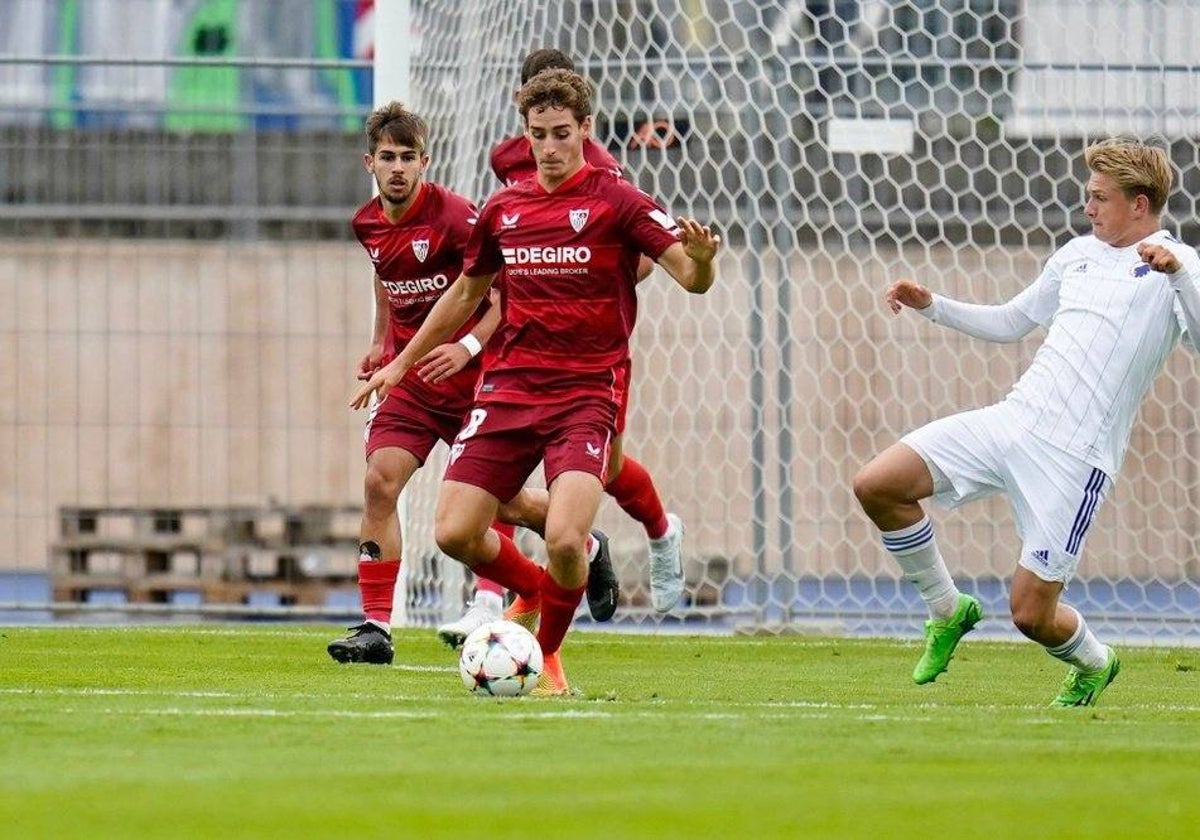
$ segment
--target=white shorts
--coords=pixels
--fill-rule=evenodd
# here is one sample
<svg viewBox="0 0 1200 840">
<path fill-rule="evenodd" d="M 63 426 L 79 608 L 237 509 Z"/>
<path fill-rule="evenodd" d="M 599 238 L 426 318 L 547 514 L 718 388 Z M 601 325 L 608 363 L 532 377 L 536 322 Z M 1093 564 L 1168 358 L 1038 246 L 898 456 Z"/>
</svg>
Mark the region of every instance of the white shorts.
<svg viewBox="0 0 1200 840">
<path fill-rule="evenodd" d="M 933 502 L 948 509 L 1001 491 L 1009 497 L 1022 547 L 1019 564 L 1044 580 L 1066 583 L 1074 576 L 1087 531 L 1111 485 L 1109 477 L 1099 469 L 1025 431 L 1003 402 L 983 409 L 964 412 L 934 421 L 900 439 L 924 459 L 934 479 Z"/>
</svg>

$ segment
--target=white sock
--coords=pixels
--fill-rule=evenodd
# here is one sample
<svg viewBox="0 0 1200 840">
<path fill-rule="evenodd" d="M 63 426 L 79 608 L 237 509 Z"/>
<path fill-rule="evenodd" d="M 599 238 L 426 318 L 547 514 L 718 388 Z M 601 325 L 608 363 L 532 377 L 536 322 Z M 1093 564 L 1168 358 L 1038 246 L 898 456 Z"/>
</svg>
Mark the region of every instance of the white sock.
<svg viewBox="0 0 1200 840">
<path fill-rule="evenodd" d="M 1098 641 L 1081 615 L 1072 607 L 1062 605 L 1076 614 L 1078 621 L 1077 628 L 1071 638 L 1061 645 L 1053 648 L 1047 647 L 1047 652 L 1055 658 L 1075 666 L 1084 673 L 1094 673 L 1103 669 L 1108 663 L 1108 649 Z"/>
<path fill-rule="evenodd" d="M 956 610 L 959 593 L 949 573 L 935 541 L 932 524 L 926 515 L 916 524 L 899 530 L 882 532 L 881 537 L 884 547 L 895 559 L 902 570 L 906 579 L 915 585 L 934 619 L 952 618 Z"/>
<path fill-rule="evenodd" d="M 493 612 L 500 612 L 503 607 L 503 599 L 499 594 L 491 591 L 483 590 L 476 590 L 473 603 L 478 606 L 482 606 Z"/>
<path fill-rule="evenodd" d="M 600 541 L 593 536 L 589 534 L 587 543 L 588 559 L 589 563 L 594 560 L 599 555 L 600 547 Z"/>
<path fill-rule="evenodd" d="M 651 546 L 657 548 L 664 548 L 670 543 L 675 531 L 675 523 L 669 516 L 667 529 L 659 538 L 648 538 L 648 541 Z"/>
<path fill-rule="evenodd" d="M 374 619 L 366 619 L 366 623 L 374 625 L 378 627 L 390 635 L 390 623 Z"/>
</svg>

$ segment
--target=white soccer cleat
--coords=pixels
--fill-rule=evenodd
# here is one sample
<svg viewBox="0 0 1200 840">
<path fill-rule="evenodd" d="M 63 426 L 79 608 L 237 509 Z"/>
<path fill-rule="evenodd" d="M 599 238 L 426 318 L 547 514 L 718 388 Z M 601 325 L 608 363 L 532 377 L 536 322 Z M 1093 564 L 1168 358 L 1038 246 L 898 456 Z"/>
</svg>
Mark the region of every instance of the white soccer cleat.
<svg viewBox="0 0 1200 840">
<path fill-rule="evenodd" d="M 469 634 L 482 625 L 502 618 L 502 608 L 499 599 L 494 597 L 482 597 L 478 594 L 462 616 L 455 621 L 437 627 L 437 636 L 452 649 L 460 648 Z"/>
<path fill-rule="evenodd" d="M 651 602 L 657 612 L 667 612 L 678 603 L 683 593 L 684 581 L 681 552 L 684 527 L 680 517 L 670 512 L 667 516 L 669 524 L 668 531 L 662 538 L 649 540 L 650 552 L 650 576 Z"/>
</svg>

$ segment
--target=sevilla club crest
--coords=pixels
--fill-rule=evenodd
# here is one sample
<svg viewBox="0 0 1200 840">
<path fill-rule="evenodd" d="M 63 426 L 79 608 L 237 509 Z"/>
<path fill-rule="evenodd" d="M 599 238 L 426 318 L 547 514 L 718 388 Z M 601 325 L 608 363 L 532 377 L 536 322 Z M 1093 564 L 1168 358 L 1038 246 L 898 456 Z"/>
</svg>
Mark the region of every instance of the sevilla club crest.
<svg viewBox="0 0 1200 840">
<path fill-rule="evenodd" d="M 428 255 L 430 240 L 428 239 L 412 240 L 412 248 L 415 255 L 419 262 L 424 262 Z"/>
<path fill-rule="evenodd" d="M 589 209 L 573 209 L 569 211 L 569 221 L 571 226 L 575 232 L 580 232 L 588 220 L 589 214 Z"/>
</svg>

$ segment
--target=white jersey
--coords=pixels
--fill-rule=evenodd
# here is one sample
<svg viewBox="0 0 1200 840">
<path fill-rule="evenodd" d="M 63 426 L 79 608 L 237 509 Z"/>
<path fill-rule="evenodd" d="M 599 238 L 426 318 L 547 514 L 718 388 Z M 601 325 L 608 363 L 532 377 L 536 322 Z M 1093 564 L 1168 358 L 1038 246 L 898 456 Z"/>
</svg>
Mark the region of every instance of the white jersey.
<svg viewBox="0 0 1200 840">
<path fill-rule="evenodd" d="M 1110 246 L 1089 235 L 1072 239 L 1050 257 L 1038 279 L 1011 302 L 1031 320 L 1049 329 L 1030 366 L 1005 398 L 1025 430 L 1077 457 L 1114 477 L 1124 457 L 1140 403 L 1186 325 L 1168 276 L 1152 271 L 1139 257 L 1135 245 L 1121 248 Z M 1200 272 L 1200 258 L 1194 248 L 1182 245 L 1164 230 L 1140 241 L 1168 245 L 1193 278 Z"/>
</svg>

